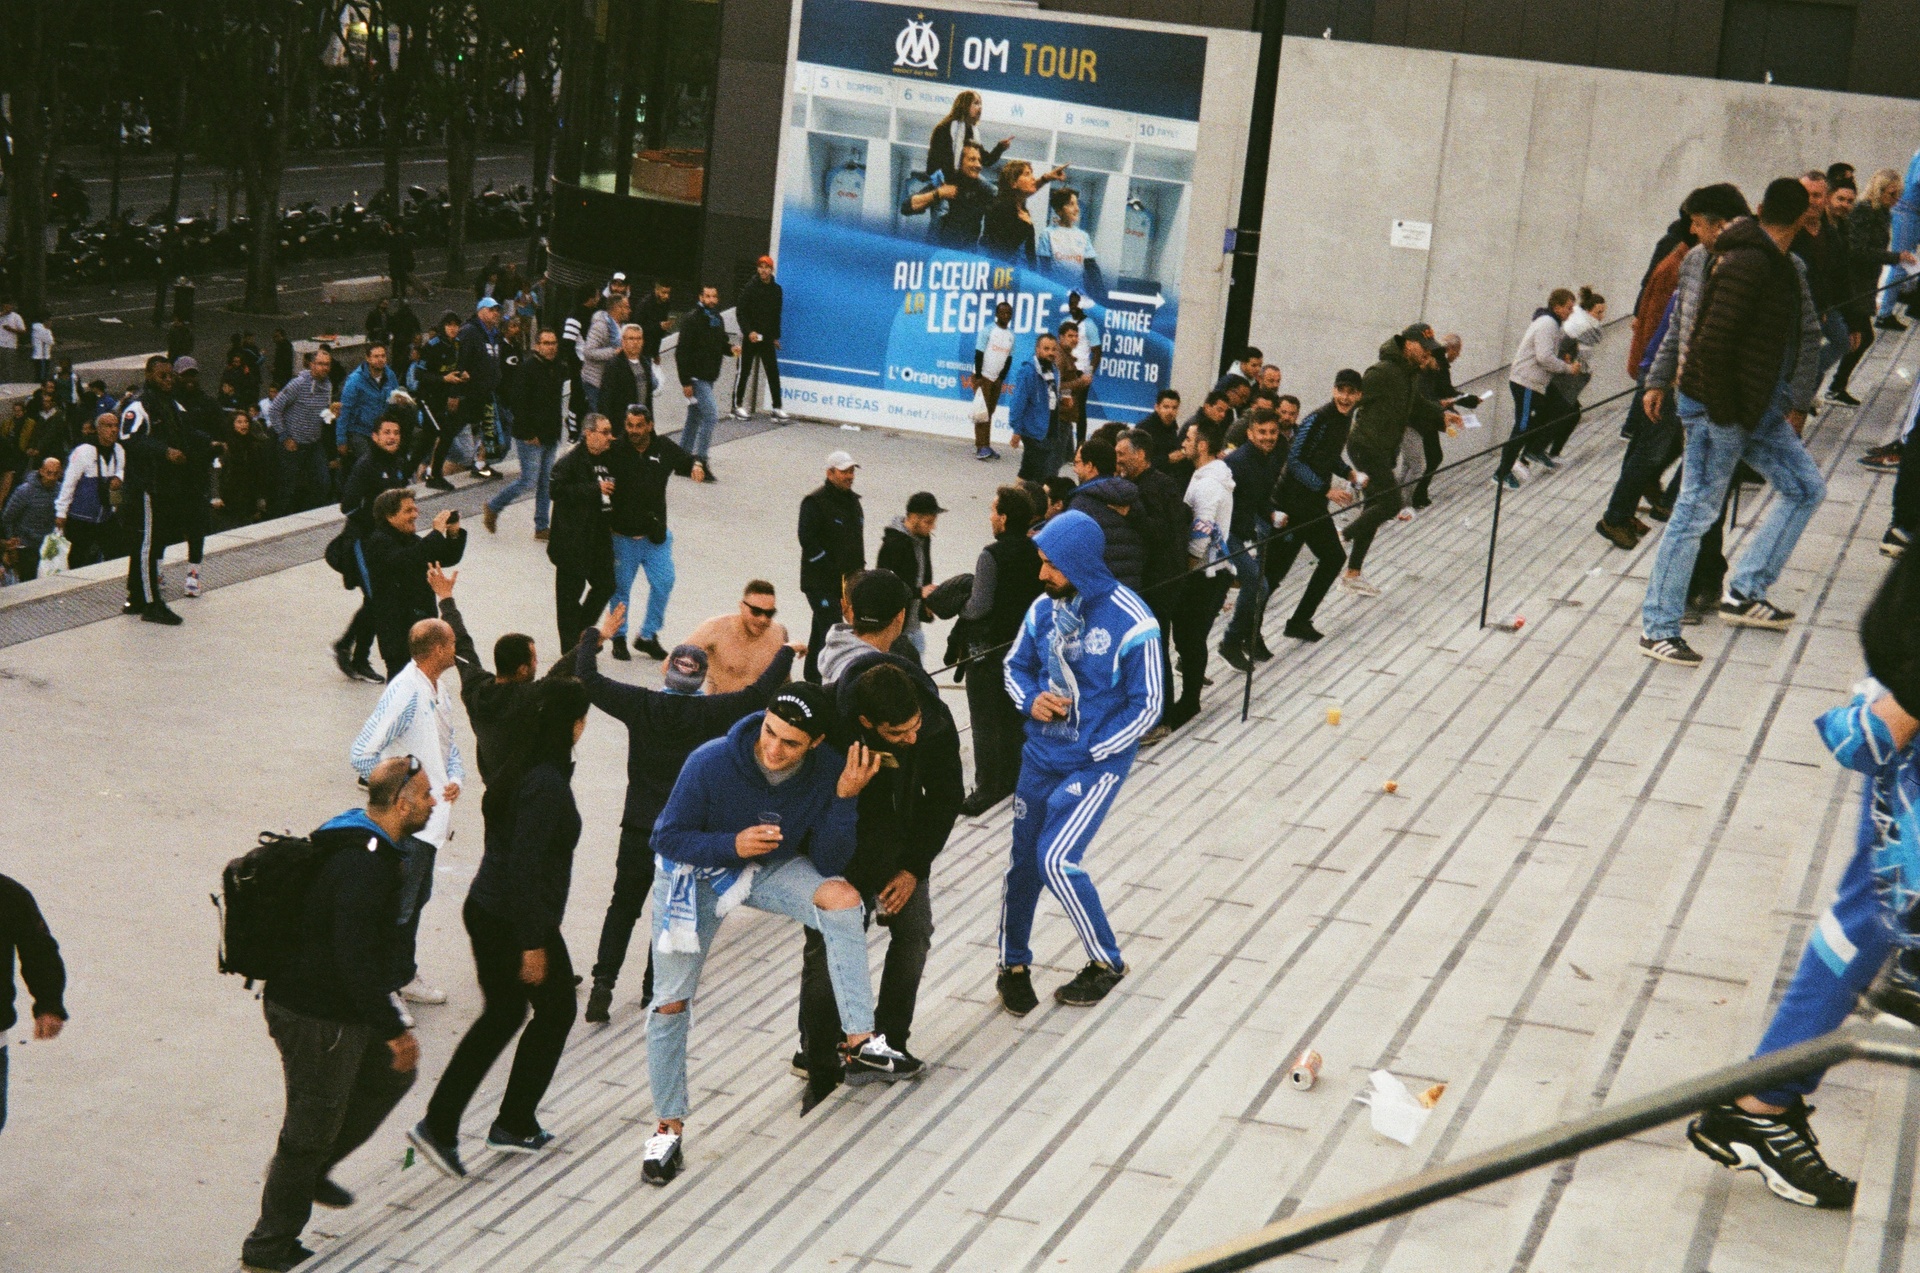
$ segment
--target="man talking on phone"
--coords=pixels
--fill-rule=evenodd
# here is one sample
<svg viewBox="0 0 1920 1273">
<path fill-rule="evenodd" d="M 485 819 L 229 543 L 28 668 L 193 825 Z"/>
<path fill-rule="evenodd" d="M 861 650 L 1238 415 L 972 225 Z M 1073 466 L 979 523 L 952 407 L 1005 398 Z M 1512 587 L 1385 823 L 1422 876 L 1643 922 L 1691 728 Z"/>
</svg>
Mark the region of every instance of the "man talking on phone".
<svg viewBox="0 0 1920 1273">
<path fill-rule="evenodd" d="M 957 728 L 931 677 L 908 660 L 888 652 L 902 630 L 909 589 L 888 571 L 870 571 L 854 578 L 848 600 L 859 645 L 838 663 L 833 684 L 837 721 L 829 740 L 844 751 L 860 744 L 879 758 L 879 769 L 859 798 L 855 849 L 844 876 L 859 891 L 869 914 L 890 932 L 874 1020 L 889 1045 L 918 1065 L 906 1048 L 933 929 L 929 882 L 931 864 L 945 844 L 966 795 Z M 809 1080 L 803 1114 L 833 1090 L 843 1076 L 825 946 L 818 932 L 806 931 L 800 999 L 801 1051 L 794 1057 L 793 1071 Z"/>
</svg>

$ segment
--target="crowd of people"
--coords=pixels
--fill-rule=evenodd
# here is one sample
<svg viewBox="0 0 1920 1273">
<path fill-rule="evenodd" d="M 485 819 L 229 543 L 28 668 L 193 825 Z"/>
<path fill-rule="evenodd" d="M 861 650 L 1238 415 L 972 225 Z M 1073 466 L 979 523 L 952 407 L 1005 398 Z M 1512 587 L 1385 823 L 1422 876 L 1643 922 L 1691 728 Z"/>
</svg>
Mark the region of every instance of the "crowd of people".
<svg viewBox="0 0 1920 1273">
<path fill-rule="evenodd" d="M 1304 548 L 1314 565 L 1281 633 L 1311 644 L 1326 595 L 1380 596 L 1364 569 L 1374 538 L 1432 503 L 1444 446 L 1482 402 L 1452 381 L 1463 342 L 1416 321 L 1387 336 L 1367 368 L 1339 370 L 1308 410 L 1258 348 L 1245 348 L 1190 413 L 1170 387 L 1137 423 L 1088 420 L 1085 399 L 1099 359 L 1097 318 L 1076 293 L 1060 325 L 1017 345 L 1006 309 L 983 335 L 968 389 L 1007 417 L 1020 470 L 992 494 L 989 542 L 967 571 L 941 576 L 933 562 L 943 503 L 923 490 L 887 519 L 872 560 L 855 455 L 835 449 L 797 512 L 805 640 L 781 623 L 775 584 L 746 580 L 736 610 L 707 619 L 671 648 L 663 641 L 675 579 L 671 478 L 711 483 L 716 381 L 738 359 L 737 413 L 779 406 L 780 288 L 765 257 L 726 322 L 713 286 L 678 316 L 664 284 L 636 304 L 620 275 L 554 331 L 486 294 L 427 333 L 405 331 L 406 301 L 369 316 L 370 340 L 350 373 L 327 347 L 264 375 L 249 338 L 237 335 L 217 396 L 201 391 L 191 354 L 149 359 L 141 386 L 121 402 L 63 372 L 15 419 L 4 524 L 16 571 L 57 533 L 76 562 L 128 556 L 128 611 L 171 624 L 157 569 L 165 545 L 187 539 L 194 596 L 203 535 L 218 521 L 336 501 L 347 518 L 326 557 L 361 602 L 332 652 L 343 675 L 384 687 L 347 755 L 367 798 L 308 837 L 326 850 L 300 895 L 293 958 L 264 988 L 266 1021 L 285 1068 L 288 1110 L 243 1260 L 249 1269 L 293 1268 L 312 1206 L 352 1205 L 330 1174 L 406 1097 L 421 1059 L 411 1012 L 450 999 L 415 962 L 416 935 L 465 790 L 479 781 L 482 857 L 462 907 L 483 1003 L 407 1139 L 439 1171 L 464 1178 L 461 1119 L 488 1071 L 520 1035 L 488 1149 L 539 1155 L 553 1142 L 537 1111 L 576 1022 L 576 986 L 587 984 L 586 1023 L 607 1024 L 640 918 L 650 922 L 642 983 L 654 1116 L 641 1175 L 664 1187 L 684 1169 L 692 1008 L 716 931 L 743 904 L 801 925 L 795 1055 L 803 1114 L 844 1084 L 910 1082 L 924 1069 L 908 1047 L 933 932 L 931 875 L 957 818 L 1013 804 L 994 981 L 999 1004 L 1016 1017 L 1034 1010 L 1032 924 L 1042 888 L 1055 895 L 1087 957 L 1055 1002 L 1093 1006 L 1129 971 L 1086 858 L 1138 755 L 1199 715 L 1213 651 L 1242 674 L 1269 658 L 1265 610 Z M 1712 612 L 1735 626 L 1785 629 L 1795 616 L 1767 598 L 1825 488 L 1798 435 L 1822 388 L 1830 408 L 1856 407 L 1847 382 L 1877 330 L 1890 330 L 1916 245 L 1888 229 L 1916 174 L 1876 173 L 1857 202 L 1850 168 L 1770 182 L 1756 211 L 1726 183 L 1694 190 L 1655 251 L 1632 312 L 1630 441 L 1598 533 L 1625 550 L 1665 522 L 1643 610 L 1642 652 L 1669 665 L 1699 666 L 1680 629 Z M 1830 1029 L 1871 981 L 1881 1009 L 1920 1021 L 1920 966 L 1909 966 L 1911 891 L 1880 889 L 1920 791 L 1908 689 L 1915 589 L 1906 559 L 1869 617 L 1868 661 L 1880 683 L 1822 725 L 1842 762 L 1874 775 L 1856 868 L 1804 963 L 1762 1052 Z M 454 599 L 468 532 L 449 509 L 422 531 L 416 483 L 439 489 L 462 462 L 487 479 L 510 438 L 519 472 L 484 504 L 485 533 L 524 495 L 553 571 L 557 643 L 543 675 L 535 636 L 503 633 L 487 667 Z M 1514 423 L 1492 466 L 1501 493 L 1555 470 L 1580 417 L 1608 302 L 1588 287 L 1548 294 L 1507 367 Z M 1854 1187 L 1820 1158 L 1801 1099 L 1810 1083 L 1714 1107 L 1688 1129 L 1699 1148 L 1800 1203 L 1850 1205 Z M 577 850 L 594 839 L 572 795 L 573 751 L 595 710 L 626 727 L 629 769 L 612 886 L 591 971 L 578 977 L 561 933 Z M 0 939 L 24 931 L 38 1030 L 59 1031 L 58 953 L 32 905 L 0 878 Z M 1773 486 L 1774 502 L 1730 577 L 1718 545 L 1730 491 L 1747 467 Z M 1920 508 L 1920 477 L 1907 472 L 1918 387 L 1895 440 L 1864 459 L 1900 473 L 1884 551 L 1900 556 Z M 677 442 L 655 431 L 654 403 L 669 335 L 689 418 Z M 958 727 L 933 677 L 950 671 L 965 682 L 974 769 L 969 790 Z M 659 662 L 658 690 L 608 677 L 600 655 Z M 869 926 L 888 931 L 878 994 L 867 969 Z M 954 127 L 962 171 L 981 146 Z"/>
</svg>

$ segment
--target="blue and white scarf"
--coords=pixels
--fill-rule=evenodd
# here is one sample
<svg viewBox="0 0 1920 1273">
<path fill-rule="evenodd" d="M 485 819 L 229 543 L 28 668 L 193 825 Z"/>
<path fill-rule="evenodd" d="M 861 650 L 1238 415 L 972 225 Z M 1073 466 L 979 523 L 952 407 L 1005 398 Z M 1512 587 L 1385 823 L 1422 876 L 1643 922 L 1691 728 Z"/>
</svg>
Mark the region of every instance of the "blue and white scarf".
<svg viewBox="0 0 1920 1273">
<path fill-rule="evenodd" d="M 1077 594 L 1069 599 L 1054 598 L 1052 602 L 1052 629 L 1045 648 L 1045 668 L 1049 692 L 1067 699 L 1072 704 L 1068 714 L 1060 719 L 1043 723 L 1041 729 L 1044 736 L 1075 742 L 1079 739 L 1079 694 L 1077 680 L 1070 661 L 1079 656 L 1082 649 L 1081 633 L 1084 627 L 1083 598 Z"/>
<path fill-rule="evenodd" d="M 708 882 L 717 894 L 716 915 L 723 918 L 745 901 L 750 893 L 760 865 L 751 864 L 739 870 L 724 868 L 704 868 L 677 862 L 670 862 L 656 854 L 656 870 L 667 878 L 669 889 L 665 923 L 655 945 L 659 952 L 698 954 L 700 950 L 697 908 L 697 886 L 702 881 Z"/>
</svg>

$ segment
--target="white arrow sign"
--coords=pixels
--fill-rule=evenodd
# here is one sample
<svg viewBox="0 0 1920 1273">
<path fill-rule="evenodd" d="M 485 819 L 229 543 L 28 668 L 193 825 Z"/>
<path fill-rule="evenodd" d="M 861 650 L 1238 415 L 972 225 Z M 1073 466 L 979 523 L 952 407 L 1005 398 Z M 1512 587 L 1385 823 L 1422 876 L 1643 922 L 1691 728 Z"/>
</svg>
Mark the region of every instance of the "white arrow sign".
<svg viewBox="0 0 1920 1273">
<path fill-rule="evenodd" d="M 1158 308 L 1165 303 L 1163 296 L 1157 293 L 1151 296 L 1147 296 L 1117 291 L 1113 291 L 1108 293 L 1110 301 L 1123 301 L 1146 305 Z"/>
</svg>

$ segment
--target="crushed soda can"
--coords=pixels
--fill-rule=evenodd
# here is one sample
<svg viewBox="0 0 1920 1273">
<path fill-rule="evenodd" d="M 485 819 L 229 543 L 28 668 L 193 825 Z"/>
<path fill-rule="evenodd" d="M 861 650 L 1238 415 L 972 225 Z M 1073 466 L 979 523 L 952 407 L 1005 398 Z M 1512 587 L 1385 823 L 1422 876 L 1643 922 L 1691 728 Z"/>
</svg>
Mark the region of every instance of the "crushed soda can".
<svg viewBox="0 0 1920 1273">
<path fill-rule="evenodd" d="M 1500 630 L 1509 631 L 1518 631 L 1525 625 L 1525 618 L 1517 614 L 1513 614 L 1497 620 L 1492 626 Z"/>
<path fill-rule="evenodd" d="M 1289 1071 L 1289 1083 L 1295 1089 L 1304 1091 L 1312 1088 L 1315 1084 L 1323 1066 L 1323 1059 L 1317 1051 L 1309 1047 L 1303 1050 Z"/>
</svg>

